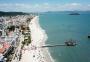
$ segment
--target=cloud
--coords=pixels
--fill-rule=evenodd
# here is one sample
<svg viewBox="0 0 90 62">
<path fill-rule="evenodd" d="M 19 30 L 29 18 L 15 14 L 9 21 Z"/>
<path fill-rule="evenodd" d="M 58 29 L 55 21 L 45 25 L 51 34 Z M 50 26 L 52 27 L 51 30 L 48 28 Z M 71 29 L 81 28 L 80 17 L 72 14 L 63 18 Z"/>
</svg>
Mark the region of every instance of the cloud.
<svg viewBox="0 0 90 62">
<path fill-rule="evenodd" d="M 80 10 L 85 11 L 86 10 L 90 10 L 90 4 L 86 4 L 86 5 L 79 3 L 73 3 L 59 4 L 52 4 L 48 3 L 36 4 L 31 4 L 17 3 L 13 4 L 9 3 L 11 4 L 4 3 L 2 4 L 0 4 L 0 11 L 17 11 L 30 12 L 35 12 L 44 11 L 42 12 L 47 11 L 65 11 L 69 10 L 67 11 L 76 10 Z"/>
<path fill-rule="evenodd" d="M 83 11 L 90 10 L 90 7 L 87 3 L 87 5 L 79 3 L 67 3 L 69 4 L 58 5 L 59 8 L 58 9 L 62 11 L 69 11 L 78 10 Z"/>
<path fill-rule="evenodd" d="M 61 9 L 59 10 L 78 10 L 78 6 L 79 7 L 82 5 L 78 3 L 66 3 L 68 4 L 59 5 L 57 6 Z"/>
<path fill-rule="evenodd" d="M 72 3 L 69 5 L 76 6 L 80 6 L 82 4 L 78 3 Z"/>
<path fill-rule="evenodd" d="M 90 4 L 87 5 L 90 7 Z"/>
</svg>

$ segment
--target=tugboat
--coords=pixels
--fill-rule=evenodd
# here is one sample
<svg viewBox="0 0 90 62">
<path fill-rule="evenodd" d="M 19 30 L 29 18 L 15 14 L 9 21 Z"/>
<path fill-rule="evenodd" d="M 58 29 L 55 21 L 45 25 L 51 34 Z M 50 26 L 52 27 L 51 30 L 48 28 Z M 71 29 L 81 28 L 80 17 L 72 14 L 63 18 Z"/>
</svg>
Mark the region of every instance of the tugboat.
<svg viewBox="0 0 90 62">
<path fill-rule="evenodd" d="M 71 39 L 71 40 L 66 41 L 65 44 L 67 46 L 75 46 L 76 45 L 76 41 Z"/>
</svg>

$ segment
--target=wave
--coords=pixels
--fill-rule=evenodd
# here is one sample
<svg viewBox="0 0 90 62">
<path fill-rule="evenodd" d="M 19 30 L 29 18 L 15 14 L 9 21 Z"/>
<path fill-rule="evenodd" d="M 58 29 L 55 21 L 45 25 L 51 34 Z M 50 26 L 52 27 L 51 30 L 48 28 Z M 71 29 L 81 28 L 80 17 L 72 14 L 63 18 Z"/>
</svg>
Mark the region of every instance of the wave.
<svg viewBox="0 0 90 62">
<path fill-rule="evenodd" d="M 45 30 L 41 28 L 39 21 L 38 19 L 38 21 L 39 27 L 42 32 L 44 36 L 43 40 L 44 44 L 42 45 L 46 45 L 46 43 L 45 43 L 48 39 L 48 38 L 47 34 Z M 49 48 L 46 48 L 46 50 L 51 62 L 55 62 L 50 53 Z M 39 17 L 38 18 L 39 20 Z"/>
</svg>

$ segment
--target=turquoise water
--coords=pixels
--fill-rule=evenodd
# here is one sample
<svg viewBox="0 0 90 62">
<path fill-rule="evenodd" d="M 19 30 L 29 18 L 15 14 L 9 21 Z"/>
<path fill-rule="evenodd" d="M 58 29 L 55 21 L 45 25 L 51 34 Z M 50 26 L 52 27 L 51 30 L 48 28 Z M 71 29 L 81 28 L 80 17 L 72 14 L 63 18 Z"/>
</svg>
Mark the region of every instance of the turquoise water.
<svg viewBox="0 0 90 62">
<path fill-rule="evenodd" d="M 79 44 L 74 47 L 69 47 L 65 46 L 55 47 L 49 48 L 49 50 L 51 54 L 51 55 L 55 61 L 56 62 L 90 62 L 90 39 L 87 38 L 88 34 L 90 34 L 90 13 L 86 12 L 80 12 L 80 15 L 68 15 L 68 12 L 56 12 L 52 13 L 44 13 L 40 14 L 40 22 L 41 26 L 46 32 L 48 36 L 48 41 L 47 39 L 46 44 L 54 45 L 55 44 L 64 44 L 65 41 L 71 39 L 77 40 L 77 44 Z"/>
</svg>

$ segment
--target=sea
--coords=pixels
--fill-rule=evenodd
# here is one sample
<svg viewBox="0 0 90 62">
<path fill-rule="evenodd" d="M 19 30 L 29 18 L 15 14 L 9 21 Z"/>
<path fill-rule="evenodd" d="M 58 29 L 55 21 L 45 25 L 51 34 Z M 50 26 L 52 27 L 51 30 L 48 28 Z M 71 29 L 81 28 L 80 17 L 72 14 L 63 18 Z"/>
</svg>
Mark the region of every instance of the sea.
<svg viewBox="0 0 90 62">
<path fill-rule="evenodd" d="M 76 41 L 77 45 L 75 46 L 64 46 L 50 47 L 46 47 L 48 48 L 52 58 L 54 61 L 55 62 L 90 62 L 90 38 L 88 38 L 88 35 L 90 35 L 90 12 L 88 11 L 84 12 L 86 11 L 79 11 L 77 12 L 81 15 L 68 15 L 72 12 L 66 11 L 64 12 L 50 12 L 40 13 L 39 15 L 40 19 L 39 23 L 40 22 L 41 27 L 45 30 L 48 37 L 47 42 L 46 40 L 46 45 L 58 45 L 65 44 L 65 41 L 67 41 L 71 39 Z"/>
</svg>

